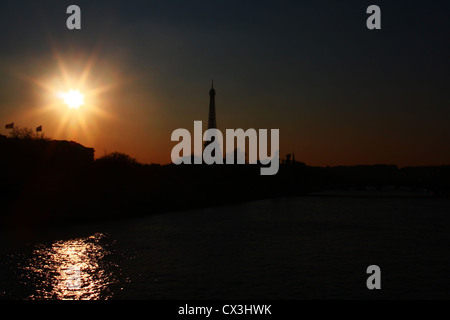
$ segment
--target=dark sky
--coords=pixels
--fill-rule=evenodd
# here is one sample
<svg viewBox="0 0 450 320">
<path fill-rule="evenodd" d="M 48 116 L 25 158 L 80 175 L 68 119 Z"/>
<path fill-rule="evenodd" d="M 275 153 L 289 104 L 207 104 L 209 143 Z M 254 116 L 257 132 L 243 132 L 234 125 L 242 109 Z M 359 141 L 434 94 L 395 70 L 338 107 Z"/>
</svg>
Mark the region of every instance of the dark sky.
<svg viewBox="0 0 450 320">
<path fill-rule="evenodd" d="M 1 1 L 0 8 L 0 108 L 1 132 L 5 134 L 4 124 L 14 121 L 17 126 L 44 126 L 45 134 L 56 139 L 71 139 L 95 148 L 98 157 L 105 152 L 123 151 L 143 162 L 168 163 L 174 143 L 170 141 L 171 132 L 180 127 L 193 131 L 193 120 L 203 120 L 206 128 L 211 78 L 215 80 L 218 128 L 223 130 L 230 128 L 280 129 L 280 155 L 295 152 L 297 159 L 312 165 L 342 165 L 386 163 L 402 166 L 450 164 L 450 61 L 450 1 L 316 1 L 85 1 Z M 64 82 L 64 71 L 75 82 L 90 65 L 84 91 L 104 89 L 92 96 L 78 115 L 64 113 L 61 106 L 56 106 L 50 88 L 60 88 Z M 66 8 L 71 4 L 80 5 L 82 12 L 82 31 L 69 31 L 66 27 Z M 369 31 L 366 27 L 366 8 L 372 4 L 380 5 L 382 30 Z"/>
</svg>

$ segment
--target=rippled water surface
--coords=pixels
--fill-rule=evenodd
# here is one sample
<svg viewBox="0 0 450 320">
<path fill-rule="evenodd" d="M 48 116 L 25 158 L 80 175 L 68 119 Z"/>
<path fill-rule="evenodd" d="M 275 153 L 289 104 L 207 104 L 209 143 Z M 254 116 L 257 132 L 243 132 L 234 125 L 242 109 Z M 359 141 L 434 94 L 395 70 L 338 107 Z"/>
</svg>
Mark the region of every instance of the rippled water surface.
<svg viewBox="0 0 450 320">
<path fill-rule="evenodd" d="M 26 247 L 23 252 L 6 255 L 5 260 L 10 263 L 11 271 L 17 282 L 12 286 L 19 292 L 1 292 L 4 297 L 31 299 L 90 300 L 97 299 L 110 299 L 113 295 L 113 289 L 116 290 L 120 282 L 127 279 L 118 279 L 122 277 L 119 266 L 109 259 L 111 246 L 114 242 L 103 233 L 95 233 L 90 236 L 57 241 L 47 244 L 37 244 Z"/>
<path fill-rule="evenodd" d="M 449 199 L 406 198 L 300 197 L 267 200 L 221 207 L 164 214 L 80 228 L 74 226 L 69 234 L 62 231 L 63 236 L 52 236 L 55 240 L 31 239 L 27 245 L 14 247 L 0 251 L 0 298 L 7 299 L 294 299 L 384 298 L 388 299 L 411 298 L 415 299 L 450 298 L 450 203 Z M 367 267 L 373 264 L 379 265 L 382 271 L 382 290 L 375 293 L 366 288 Z"/>
<path fill-rule="evenodd" d="M 20 266 L 23 270 L 23 276 L 37 284 L 36 294 L 29 297 L 36 299 L 47 299 L 51 298 L 62 299 L 91 299 L 108 298 L 111 294 L 109 289 L 110 285 L 116 281 L 115 276 L 103 263 L 104 256 L 109 254 L 108 250 L 102 246 L 101 241 L 103 237 L 102 233 L 97 233 L 89 237 L 63 241 L 54 242 L 51 246 L 38 245 L 34 250 L 31 257 L 24 266 Z"/>
</svg>

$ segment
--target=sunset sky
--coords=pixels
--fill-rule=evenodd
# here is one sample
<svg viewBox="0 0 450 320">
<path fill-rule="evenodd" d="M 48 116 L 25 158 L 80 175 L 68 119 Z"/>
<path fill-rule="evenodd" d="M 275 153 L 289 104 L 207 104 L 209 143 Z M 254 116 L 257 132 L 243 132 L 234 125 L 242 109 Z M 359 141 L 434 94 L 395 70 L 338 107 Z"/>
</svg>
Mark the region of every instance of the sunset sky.
<svg viewBox="0 0 450 320">
<path fill-rule="evenodd" d="M 170 140 L 172 131 L 178 128 L 193 130 L 193 120 L 202 120 L 206 129 L 211 79 L 215 84 L 218 129 L 251 128 L 280 129 L 280 155 L 295 152 L 296 159 L 312 165 L 396 164 L 400 166 L 450 164 L 450 1 L 411 1 L 395 4 L 390 1 L 198 1 L 194 0 L 166 1 L 43 1 L 15 0 L 0 2 L 0 134 L 8 134 L 4 124 L 14 122 L 16 126 L 35 128 L 42 124 L 46 136 L 60 140 L 73 140 L 95 149 L 97 157 L 113 151 L 125 152 L 143 163 L 169 163 L 171 150 L 175 143 Z M 85 95 L 85 104 L 76 110 L 69 109 L 56 94 L 76 88 Z M 73 3 L 79 5 L 82 12 L 82 30 L 72 32 L 66 28 L 66 8 Z M 366 27 L 366 8 L 372 4 L 380 5 L 382 13 L 382 30 L 369 31 Z"/>
</svg>

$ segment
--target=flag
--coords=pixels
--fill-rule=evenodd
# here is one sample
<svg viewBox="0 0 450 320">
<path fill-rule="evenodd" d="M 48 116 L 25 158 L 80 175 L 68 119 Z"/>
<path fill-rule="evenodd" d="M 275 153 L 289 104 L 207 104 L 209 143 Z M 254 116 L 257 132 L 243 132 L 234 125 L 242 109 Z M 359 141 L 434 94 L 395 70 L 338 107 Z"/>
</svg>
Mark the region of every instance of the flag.
<svg viewBox="0 0 450 320">
<path fill-rule="evenodd" d="M 42 132 L 42 126 L 40 126 L 36 128 L 36 132 Z"/>
<path fill-rule="evenodd" d="M 14 129 L 14 123 L 10 123 L 12 124 L 8 124 L 4 127 L 7 129 Z"/>
</svg>

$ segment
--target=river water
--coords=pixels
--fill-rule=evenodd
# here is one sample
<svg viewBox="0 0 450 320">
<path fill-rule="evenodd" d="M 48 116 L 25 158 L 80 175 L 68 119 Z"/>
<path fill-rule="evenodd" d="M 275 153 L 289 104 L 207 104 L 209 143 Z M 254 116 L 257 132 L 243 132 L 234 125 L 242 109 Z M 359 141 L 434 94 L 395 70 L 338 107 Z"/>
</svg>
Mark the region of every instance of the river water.
<svg viewBox="0 0 450 320">
<path fill-rule="evenodd" d="M 86 226 L 77 226 L 47 235 L 38 234 L 22 244 L 10 244 L 11 235 L 4 236 L 0 253 L 0 299 L 282 299 L 429 299 L 450 298 L 450 200 L 437 198 L 308 196 L 272 199 L 227 206 L 163 214 Z M 381 269 L 381 290 L 368 290 L 366 285 L 368 265 L 378 265 Z"/>
</svg>

